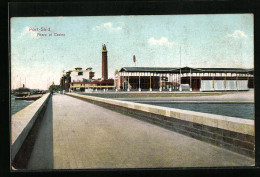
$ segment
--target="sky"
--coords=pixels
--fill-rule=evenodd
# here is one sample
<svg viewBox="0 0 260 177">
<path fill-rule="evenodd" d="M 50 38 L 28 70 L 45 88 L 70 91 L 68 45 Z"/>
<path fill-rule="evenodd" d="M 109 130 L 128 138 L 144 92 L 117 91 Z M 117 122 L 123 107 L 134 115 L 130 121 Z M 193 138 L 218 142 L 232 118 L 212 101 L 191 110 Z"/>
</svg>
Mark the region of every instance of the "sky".
<svg viewBox="0 0 260 177">
<path fill-rule="evenodd" d="M 191 67 L 229 67 L 250 68 L 254 68 L 253 19 L 253 14 L 220 14 L 218 15 L 158 15 L 154 16 L 150 15 L 146 16 L 95 16 L 73 17 L 13 17 L 10 24 L 11 40 L 11 88 L 14 89 L 22 86 L 22 84 L 31 89 L 46 89 L 53 82 L 58 85 L 63 71 L 72 70 L 77 67 L 81 67 L 85 69 L 92 66 L 96 79 L 101 77 L 102 44 L 106 44 L 108 53 L 108 77 L 113 78 L 116 69 L 120 70 L 123 67 L 182 67 L 186 66 Z M 136 55 L 136 63 L 133 63 L 133 55 Z M 48 36 L 39 36 L 39 34 L 45 34 Z M 63 34 L 63 36 L 57 36 L 54 34 Z M 48 31 L 40 31 L 45 28 Z"/>
</svg>

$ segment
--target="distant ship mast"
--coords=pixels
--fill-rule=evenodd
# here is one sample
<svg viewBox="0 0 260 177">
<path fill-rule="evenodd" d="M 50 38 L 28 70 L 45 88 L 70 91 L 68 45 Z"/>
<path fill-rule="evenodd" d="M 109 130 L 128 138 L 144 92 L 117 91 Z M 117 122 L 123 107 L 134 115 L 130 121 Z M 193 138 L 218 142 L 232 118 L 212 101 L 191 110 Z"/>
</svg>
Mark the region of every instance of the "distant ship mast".
<svg viewBox="0 0 260 177">
<path fill-rule="evenodd" d="M 181 83 L 181 45 L 180 47 L 180 85 Z"/>
</svg>

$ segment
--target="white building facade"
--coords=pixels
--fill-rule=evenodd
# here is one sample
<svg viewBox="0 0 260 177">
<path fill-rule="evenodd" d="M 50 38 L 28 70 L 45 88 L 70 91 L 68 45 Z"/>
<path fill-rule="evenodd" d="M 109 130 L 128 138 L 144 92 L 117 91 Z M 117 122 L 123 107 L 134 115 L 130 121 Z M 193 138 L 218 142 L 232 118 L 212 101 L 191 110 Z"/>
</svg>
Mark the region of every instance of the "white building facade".
<svg viewBox="0 0 260 177">
<path fill-rule="evenodd" d="M 82 70 L 82 68 L 75 68 L 75 70 L 71 70 L 70 72 L 71 82 L 91 82 L 91 81 L 94 76 L 94 72 L 92 72 L 92 68 L 87 68 L 86 70 Z"/>
</svg>

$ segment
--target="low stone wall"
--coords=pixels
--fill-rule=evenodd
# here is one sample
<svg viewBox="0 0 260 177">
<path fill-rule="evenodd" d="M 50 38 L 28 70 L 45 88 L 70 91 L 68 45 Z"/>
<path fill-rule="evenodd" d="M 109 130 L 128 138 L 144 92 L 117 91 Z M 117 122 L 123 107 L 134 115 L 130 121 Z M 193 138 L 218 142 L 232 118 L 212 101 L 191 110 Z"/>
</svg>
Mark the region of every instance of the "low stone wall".
<svg viewBox="0 0 260 177">
<path fill-rule="evenodd" d="M 48 102 L 50 95 L 51 94 L 47 93 L 33 103 L 28 106 L 15 114 L 11 117 L 11 160 L 13 161 L 14 159 L 21 147 L 33 126 L 36 120 L 43 109 Z"/>
<path fill-rule="evenodd" d="M 250 120 L 204 113 L 197 112 L 171 108 L 143 104 L 124 101 L 108 99 L 83 95 L 72 93 L 67 93 L 67 95 L 77 98 L 102 106 L 127 115 L 133 116 L 136 118 L 147 121 L 152 123 L 180 133 L 218 146 L 243 154 L 247 156 L 254 157 L 255 151 L 254 140 L 255 142 L 254 120 Z"/>
</svg>

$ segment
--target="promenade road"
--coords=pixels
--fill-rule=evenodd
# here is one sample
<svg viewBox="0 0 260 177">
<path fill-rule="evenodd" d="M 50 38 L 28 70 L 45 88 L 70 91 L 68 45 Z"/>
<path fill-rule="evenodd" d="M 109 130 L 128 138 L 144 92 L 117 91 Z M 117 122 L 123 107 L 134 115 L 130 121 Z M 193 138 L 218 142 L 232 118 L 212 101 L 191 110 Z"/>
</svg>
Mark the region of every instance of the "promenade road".
<svg viewBox="0 0 260 177">
<path fill-rule="evenodd" d="M 136 119 L 101 107 L 81 100 L 64 95 L 52 95 L 50 100 L 39 130 L 38 136 L 28 164 L 28 169 L 32 169 L 36 170 L 43 169 L 88 169 L 93 168 L 97 169 L 104 168 L 146 168 L 169 167 L 198 167 L 231 166 L 246 166 L 254 164 L 254 159 L 249 158 L 241 155 L 203 142 Z"/>
<path fill-rule="evenodd" d="M 218 95 L 200 96 L 188 96 L 176 97 L 157 97 L 139 98 L 116 98 L 119 100 L 129 101 L 140 102 L 242 102 L 240 103 L 247 102 L 254 103 L 254 90 L 250 90 L 250 91 L 226 93 L 222 95 Z"/>
</svg>

